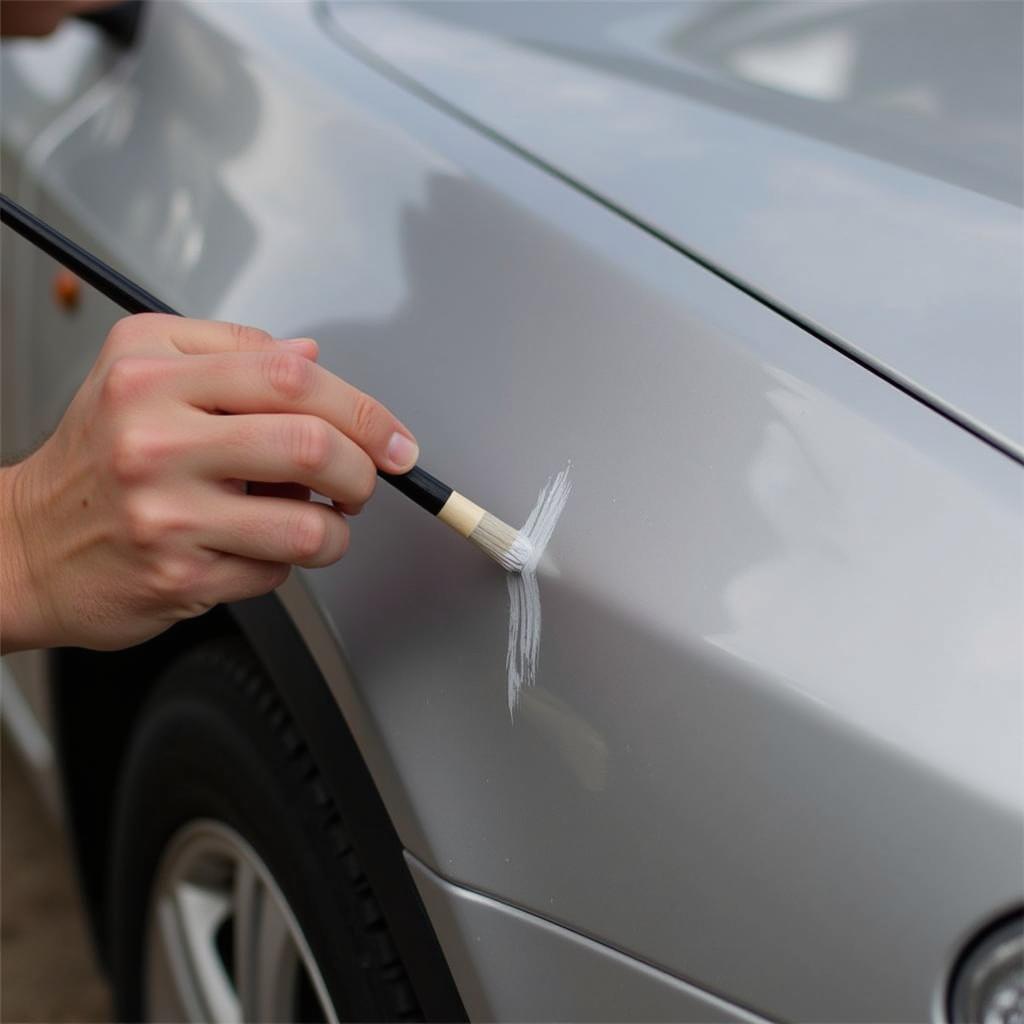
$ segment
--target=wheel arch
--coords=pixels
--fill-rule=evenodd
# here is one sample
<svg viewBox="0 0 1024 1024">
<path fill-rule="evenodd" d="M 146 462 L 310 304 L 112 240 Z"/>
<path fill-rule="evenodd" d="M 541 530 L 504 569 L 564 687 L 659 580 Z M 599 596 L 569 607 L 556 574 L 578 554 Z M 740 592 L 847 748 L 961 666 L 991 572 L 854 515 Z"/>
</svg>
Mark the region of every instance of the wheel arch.
<svg viewBox="0 0 1024 1024">
<path fill-rule="evenodd" d="M 54 654 L 53 700 L 58 758 L 68 826 L 80 883 L 99 956 L 106 966 L 109 947 L 105 917 L 108 855 L 118 778 L 136 720 L 164 667 L 186 648 L 214 637 L 241 634 L 262 664 L 299 729 L 345 819 L 346 825 L 386 919 L 427 1020 L 467 1020 L 466 1012 L 431 923 L 406 864 L 398 835 L 345 719 L 317 665 L 280 600 L 273 594 L 213 610 L 197 620 L 182 623 L 146 644 L 114 653 L 62 648 Z"/>
</svg>

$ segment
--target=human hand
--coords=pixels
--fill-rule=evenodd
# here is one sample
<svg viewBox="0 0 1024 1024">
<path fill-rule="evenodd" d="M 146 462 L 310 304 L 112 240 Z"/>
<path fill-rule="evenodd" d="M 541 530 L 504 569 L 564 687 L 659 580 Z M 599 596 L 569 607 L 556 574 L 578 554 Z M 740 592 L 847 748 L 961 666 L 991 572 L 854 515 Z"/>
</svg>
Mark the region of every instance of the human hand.
<svg viewBox="0 0 1024 1024">
<path fill-rule="evenodd" d="M 411 434 L 384 406 L 317 365 L 313 340 L 279 341 L 254 328 L 145 313 L 116 323 L 93 367 L 52 437 L 26 461 L 0 471 L 3 535 L 3 649 L 65 645 L 112 649 L 138 643 L 217 604 L 262 594 L 283 583 L 291 565 L 324 566 L 342 557 L 349 543 L 349 529 L 343 514 L 357 514 L 374 491 L 377 467 L 395 474 L 410 470 L 419 453 Z M 308 501 L 310 488 L 333 500 L 334 506 Z"/>
<path fill-rule="evenodd" d="M 112 5 L 119 0 L 1 0 L 0 5 L 0 32 L 4 37 L 15 36 L 41 37 L 51 34 L 66 17 L 101 9 Z"/>
</svg>

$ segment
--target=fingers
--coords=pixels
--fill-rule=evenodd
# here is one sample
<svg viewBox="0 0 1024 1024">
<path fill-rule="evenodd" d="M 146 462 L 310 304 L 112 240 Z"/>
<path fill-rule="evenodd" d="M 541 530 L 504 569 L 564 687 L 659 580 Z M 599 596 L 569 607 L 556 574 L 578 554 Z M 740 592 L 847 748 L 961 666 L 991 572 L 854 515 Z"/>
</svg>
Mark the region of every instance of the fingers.
<svg viewBox="0 0 1024 1024">
<path fill-rule="evenodd" d="M 342 557 L 348 548 L 350 529 L 342 516 L 328 505 L 250 495 L 232 495 L 222 491 L 206 506 L 200 539 L 203 546 L 216 551 L 262 561 L 298 565 L 309 568 L 329 565 Z"/>
<path fill-rule="evenodd" d="M 309 501 L 311 496 L 310 488 L 306 486 L 292 482 L 280 483 L 268 483 L 257 481 L 251 481 L 243 485 L 242 493 L 282 498 L 303 501 Z M 353 517 L 359 515 L 366 503 L 354 504 L 334 500 L 335 507 L 347 517 Z"/>
<path fill-rule="evenodd" d="M 313 338 L 301 338 L 281 340 L 258 328 L 229 322 L 209 321 L 169 317 L 169 323 L 159 325 L 176 349 L 185 355 L 202 355 L 218 353 L 276 351 L 283 347 L 307 358 L 315 359 L 318 353 L 318 345 Z"/>
<path fill-rule="evenodd" d="M 315 416 L 330 423 L 364 450 L 379 468 L 392 473 L 406 472 L 416 463 L 419 451 L 410 431 L 382 404 L 316 364 L 292 351 L 278 347 L 249 353 L 243 356 L 220 353 L 201 355 L 182 361 L 178 370 L 180 397 L 190 404 L 208 411 L 242 414 L 293 412 Z"/>
<path fill-rule="evenodd" d="M 193 319 L 166 314 L 147 314 L 126 317 L 116 323 L 110 334 L 109 344 L 113 349 L 137 348 L 141 345 L 156 343 L 165 351 L 175 351 L 184 355 L 269 351 L 285 347 L 307 358 L 316 359 L 318 352 L 317 342 L 310 338 L 279 340 L 267 332 L 258 328 L 228 322 Z"/>
<path fill-rule="evenodd" d="M 272 484 L 253 481 L 244 486 L 242 493 L 272 497 L 284 498 L 301 501 L 308 501 L 310 497 L 310 489 L 305 486 L 291 482 Z"/>
<path fill-rule="evenodd" d="M 353 441 L 329 423 L 314 416 L 290 414 L 251 414 L 204 417 L 202 443 L 197 445 L 194 466 L 202 476 L 218 479 L 241 479 L 266 484 L 298 484 L 324 495 L 350 510 L 359 510 L 372 495 L 376 482 L 375 466 L 368 455 Z"/>
<path fill-rule="evenodd" d="M 231 323 L 195 320 L 159 314 L 141 314 L 120 320 L 109 333 L 104 359 L 105 375 L 132 399 L 141 393 L 172 393 L 186 403 L 212 413 L 304 413 L 325 420 L 363 449 L 381 470 L 402 474 L 413 467 L 420 451 L 410 431 L 382 404 L 314 363 L 318 352 L 313 339 L 276 340 L 264 330 Z M 173 359 L 171 355 L 188 355 L 189 359 Z"/>
<path fill-rule="evenodd" d="M 208 594 L 207 599 L 210 603 L 229 603 L 263 595 L 281 585 L 287 578 L 290 572 L 290 565 L 240 557 L 232 555 L 221 555 L 209 571 L 203 587 Z"/>
</svg>

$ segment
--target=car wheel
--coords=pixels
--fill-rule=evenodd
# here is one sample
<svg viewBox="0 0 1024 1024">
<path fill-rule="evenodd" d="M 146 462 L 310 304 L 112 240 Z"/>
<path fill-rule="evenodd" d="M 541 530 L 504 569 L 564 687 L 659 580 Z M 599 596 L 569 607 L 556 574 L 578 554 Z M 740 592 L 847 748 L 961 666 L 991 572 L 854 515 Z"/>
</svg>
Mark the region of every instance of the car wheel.
<svg viewBox="0 0 1024 1024">
<path fill-rule="evenodd" d="M 344 830 L 343 819 L 291 719 L 266 676 L 242 640 L 211 641 L 187 653 L 164 673 L 139 716 L 119 784 L 109 885 L 111 965 L 119 1020 L 307 1021 L 423 1019 L 380 910 Z"/>
</svg>

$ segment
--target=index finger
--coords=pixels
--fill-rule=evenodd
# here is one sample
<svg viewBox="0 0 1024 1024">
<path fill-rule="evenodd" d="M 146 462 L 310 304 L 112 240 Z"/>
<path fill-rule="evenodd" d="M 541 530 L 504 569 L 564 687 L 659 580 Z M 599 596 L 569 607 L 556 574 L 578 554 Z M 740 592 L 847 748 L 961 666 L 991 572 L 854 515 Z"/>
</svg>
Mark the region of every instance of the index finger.
<svg viewBox="0 0 1024 1024">
<path fill-rule="evenodd" d="M 255 327 L 227 321 L 204 320 L 157 313 L 132 316 L 133 329 L 168 343 L 183 355 L 200 355 L 224 352 L 253 352 L 271 350 L 281 347 L 282 342 L 266 331 Z M 303 350 L 301 354 L 316 358 L 317 344 L 312 338 L 290 339 L 292 345 Z"/>
<path fill-rule="evenodd" d="M 418 447 L 410 431 L 382 403 L 315 363 L 279 346 L 271 351 L 197 356 L 181 361 L 176 370 L 178 394 L 188 403 L 211 412 L 246 413 L 298 413 L 315 416 L 334 426 L 362 448 L 380 469 L 392 473 L 403 473 L 412 468 L 418 457 Z"/>
</svg>

